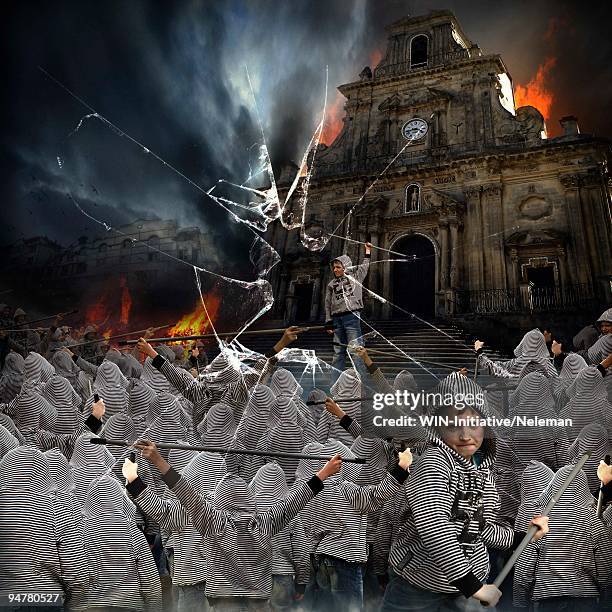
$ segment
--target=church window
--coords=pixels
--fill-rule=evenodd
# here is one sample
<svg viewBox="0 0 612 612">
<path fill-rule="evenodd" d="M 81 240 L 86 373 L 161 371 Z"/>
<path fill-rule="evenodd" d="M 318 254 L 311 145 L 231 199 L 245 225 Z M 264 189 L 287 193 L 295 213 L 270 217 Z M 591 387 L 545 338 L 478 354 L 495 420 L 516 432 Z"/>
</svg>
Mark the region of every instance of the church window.
<svg viewBox="0 0 612 612">
<path fill-rule="evenodd" d="M 427 66 L 428 60 L 428 37 L 425 35 L 417 35 L 410 41 L 410 68 L 418 68 Z"/>
<path fill-rule="evenodd" d="M 407 213 L 419 212 L 420 208 L 420 187 L 417 183 L 412 183 L 407 185 L 405 189 L 404 212 Z"/>
</svg>

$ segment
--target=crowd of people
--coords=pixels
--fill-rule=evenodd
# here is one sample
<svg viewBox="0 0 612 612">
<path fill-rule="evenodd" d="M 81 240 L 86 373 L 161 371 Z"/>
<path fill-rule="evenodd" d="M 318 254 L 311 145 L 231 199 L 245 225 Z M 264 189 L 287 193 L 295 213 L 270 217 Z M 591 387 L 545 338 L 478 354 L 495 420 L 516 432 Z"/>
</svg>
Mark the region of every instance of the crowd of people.
<svg viewBox="0 0 612 612">
<path fill-rule="evenodd" d="M 489 607 L 581 610 L 612 609 L 612 468 L 603 461 L 612 450 L 612 308 L 599 317 L 596 331 L 577 352 L 566 352 L 546 330 L 532 329 L 521 338 L 510 361 L 491 360 L 482 341 L 475 344 L 480 371 L 514 383 L 507 417 L 534 418 L 534 427 L 482 424 L 478 418 L 504 415 L 496 392 L 487 392 L 461 370 L 438 381 L 435 391 L 463 398 L 461 406 L 443 404 L 416 407 L 413 414 L 445 417 L 428 425 L 418 420 L 376 436 L 367 422 L 366 398 L 377 392 L 418 391 L 414 376 L 406 369 L 390 381 L 361 345 L 351 354 L 361 367 L 342 370 L 330 389 L 312 389 L 308 394 L 279 359 L 301 331 L 290 326 L 269 353 L 247 359 L 227 345 L 209 364 L 201 347 L 153 345 L 144 337 L 129 351 L 87 343 L 96 330 L 82 330 L 82 338 L 69 337 L 58 321 L 42 335 L 4 309 L 1 326 L 2 368 L 0 375 L 0 601 L 10 609 L 104 610 L 333 611 L 464 610 L 475 604 Z M 529 529 L 535 532 L 501 591 L 491 581 Z M 585 452 L 591 456 L 561 497 L 556 494 Z M 548 517 L 541 512 L 551 498 L 558 500 Z M 199 451 L 189 446 L 216 448 L 219 452 Z M 128 440 L 128 447 L 106 442 Z"/>
</svg>

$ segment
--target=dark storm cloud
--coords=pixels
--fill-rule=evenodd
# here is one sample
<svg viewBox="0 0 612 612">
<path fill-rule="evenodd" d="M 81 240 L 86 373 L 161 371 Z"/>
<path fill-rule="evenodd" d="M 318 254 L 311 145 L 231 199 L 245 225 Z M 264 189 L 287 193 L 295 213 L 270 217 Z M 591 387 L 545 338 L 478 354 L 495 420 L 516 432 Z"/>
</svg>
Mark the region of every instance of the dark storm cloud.
<svg viewBox="0 0 612 612">
<path fill-rule="evenodd" d="M 385 52 L 384 26 L 407 14 L 420 14 L 439 7 L 424 1 L 347 0 L 237 1 L 15 3 L 6 18 L 2 44 L 7 47 L 4 77 L 5 157 L 2 191 L 4 222 L 1 243 L 23 236 L 46 234 L 66 245 L 93 225 L 68 202 L 66 192 L 82 200 L 88 211 L 112 224 L 144 218 L 175 218 L 183 225 L 197 224 L 228 236 L 224 244 L 245 244 L 251 233 L 228 221 L 228 215 L 183 180 L 96 121 L 87 121 L 75 135 L 67 136 L 87 111 L 36 69 L 41 64 L 97 110 L 206 189 L 222 177 L 240 181 L 246 177 L 259 129 L 245 74 L 247 65 L 274 163 L 300 158 L 321 113 L 326 69 L 329 65 L 329 102 L 334 102 L 336 85 L 355 80 L 375 49 Z M 554 96 L 553 121 L 570 112 L 579 115 L 583 130 L 610 136 L 612 125 L 608 110 L 612 98 L 611 49 L 607 3 L 456 1 L 443 4 L 455 12 L 468 36 L 487 53 L 501 53 L 516 84 L 527 82 L 549 55 L 558 60 L 549 77 Z"/>
</svg>

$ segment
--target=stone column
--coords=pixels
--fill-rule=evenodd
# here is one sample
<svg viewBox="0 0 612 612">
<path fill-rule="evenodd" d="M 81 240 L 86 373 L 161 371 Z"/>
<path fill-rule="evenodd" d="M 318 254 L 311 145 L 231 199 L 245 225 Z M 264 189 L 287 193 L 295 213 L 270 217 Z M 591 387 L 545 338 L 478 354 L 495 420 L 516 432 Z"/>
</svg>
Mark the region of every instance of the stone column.
<svg viewBox="0 0 612 612">
<path fill-rule="evenodd" d="M 578 175 L 565 175 L 560 178 L 561 183 L 565 189 L 565 196 L 568 227 L 571 227 L 570 238 L 572 242 L 572 248 L 574 252 L 574 260 L 578 277 L 575 280 L 576 283 L 581 284 L 593 285 L 592 278 L 592 270 L 591 255 L 585 231 L 585 223 L 578 191 L 579 179 Z"/>
<path fill-rule="evenodd" d="M 313 292 L 311 304 L 310 319 L 313 321 L 317 321 L 319 317 L 319 304 L 320 298 L 321 276 L 315 276 L 313 286 Z"/>
<path fill-rule="evenodd" d="M 457 218 L 452 218 L 449 220 L 450 224 L 450 265 L 449 284 L 452 289 L 459 289 L 459 273 L 458 269 L 459 253 L 458 230 L 459 223 Z"/>
<path fill-rule="evenodd" d="M 488 263 L 487 267 L 488 273 L 488 289 L 506 289 L 506 276 L 504 250 L 502 192 L 503 190 L 501 184 L 493 184 L 485 187 L 483 204 L 485 209 L 483 212 L 486 220 L 486 233 L 484 243 L 486 250 L 485 256 Z"/>
<path fill-rule="evenodd" d="M 480 189 L 477 187 L 469 187 L 465 192 L 467 209 L 466 216 L 464 241 L 467 266 L 467 289 L 472 291 L 484 289 L 483 258 L 482 221 L 480 211 Z"/>
<path fill-rule="evenodd" d="M 369 279 L 368 288 L 373 292 L 380 295 L 380 284 L 381 264 L 374 264 L 376 265 L 371 265 L 368 273 Z M 370 295 L 368 298 L 371 306 L 370 310 L 372 318 L 380 318 L 380 303 L 377 299 Z M 371 256 L 371 264 L 385 258 L 387 254 L 382 252 L 377 249 L 373 249 Z M 375 247 L 379 246 L 379 233 L 375 231 L 372 231 L 370 240 L 373 246 Z"/>
<path fill-rule="evenodd" d="M 387 260 L 382 266 L 382 295 L 387 301 L 387 303 L 381 305 L 381 315 L 383 319 L 389 319 L 391 315 L 391 308 L 389 304 L 391 300 L 391 263 Z M 388 235 L 383 233 L 382 236 L 381 245 L 383 248 L 390 249 L 390 241 Z M 386 259 L 392 257 L 389 253 L 384 255 L 390 255 Z"/>
<path fill-rule="evenodd" d="M 449 277 L 448 262 L 448 220 L 444 218 L 439 219 L 440 237 L 440 249 L 441 253 L 440 258 L 440 290 L 443 291 L 447 289 Z"/>
</svg>

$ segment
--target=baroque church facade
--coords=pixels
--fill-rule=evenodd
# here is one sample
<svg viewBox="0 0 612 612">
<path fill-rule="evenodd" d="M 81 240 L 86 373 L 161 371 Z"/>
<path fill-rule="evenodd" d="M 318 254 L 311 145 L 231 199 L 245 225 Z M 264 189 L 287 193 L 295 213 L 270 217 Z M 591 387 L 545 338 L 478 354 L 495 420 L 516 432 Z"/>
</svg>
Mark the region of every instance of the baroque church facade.
<svg viewBox="0 0 612 612">
<path fill-rule="evenodd" d="M 276 317 L 291 321 L 315 321 L 324 319 L 325 288 L 331 277 L 330 261 L 345 252 L 357 263 L 363 258 L 363 245 L 339 237 L 371 243 L 388 251 L 374 249 L 366 287 L 386 300 L 366 299 L 365 316 L 381 320 L 413 312 L 426 318 L 492 315 L 499 318 L 524 313 L 594 309 L 611 302 L 612 263 L 611 184 L 608 168 L 610 141 L 580 133 L 576 117 L 562 118 L 563 136 L 547 139 L 544 118 L 534 106 L 515 108 L 511 77 L 500 55 L 483 53 L 465 34 L 451 11 L 435 11 L 423 16 L 405 18 L 388 26 L 387 52 L 376 68 L 365 67 L 357 81 L 338 87 L 346 99 L 343 128 L 330 146 L 321 145 L 316 155 L 305 217 L 307 235 L 336 234 L 322 252 L 305 250 L 297 230 L 288 231 L 276 223 L 266 237 L 283 258 L 272 273 Z M 291 174 L 286 167 L 278 182 L 282 198 L 290 185 Z"/>
</svg>

